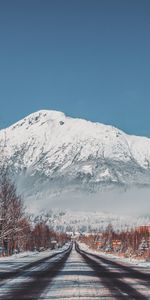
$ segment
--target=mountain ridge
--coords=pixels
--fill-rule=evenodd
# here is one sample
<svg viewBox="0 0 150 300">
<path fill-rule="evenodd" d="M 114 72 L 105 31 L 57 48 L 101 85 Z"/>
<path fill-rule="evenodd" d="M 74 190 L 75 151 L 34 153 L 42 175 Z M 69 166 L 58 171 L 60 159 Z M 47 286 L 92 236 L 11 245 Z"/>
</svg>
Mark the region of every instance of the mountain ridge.
<svg viewBox="0 0 150 300">
<path fill-rule="evenodd" d="M 41 110 L 26 117 L 5 129 L 0 130 L 0 143 L 3 150 L 1 154 L 9 167 L 20 191 L 28 198 L 33 196 L 42 197 L 42 192 L 50 195 L 68 191 L 85 190 L 85 191 L 94 192 L 102 188 L 110 188 L 114 186 L 118 186 L 129 187 L 133 185 L 138 186 L 150 186 L 150 139 L 146 137 L 141 137 L 127 134 L 121 130 L 113 126 L 96 123 L 82 119 L 67 117 L 63 112 L 45 110 Z"/>
</svg>

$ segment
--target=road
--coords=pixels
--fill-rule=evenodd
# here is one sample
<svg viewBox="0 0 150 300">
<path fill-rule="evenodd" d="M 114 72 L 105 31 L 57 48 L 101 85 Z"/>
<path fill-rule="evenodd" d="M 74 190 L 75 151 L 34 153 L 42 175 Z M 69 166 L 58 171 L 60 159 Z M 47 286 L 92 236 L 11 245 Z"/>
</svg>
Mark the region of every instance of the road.
<svg viewBox="0 0 150 300">
<path fill-rule="evenodd" d="M 105 258 L 82 250 L 76 245 L 72 250 L 70 246 L 59 252 L 54 253 L 29 263 L 25 264 L 11 272 L 6 272 L 4 271 L 0 273 L 0 299 L 7 300 L 36 300 L 41 299 L 45 300 L 50 299 L 57 300 L 61 299 L 70 300 L 113 299 L 139 299 L 143 300 L 150 299 L 150 274 L 147 270 L 135 267 Z"/>
</svg>

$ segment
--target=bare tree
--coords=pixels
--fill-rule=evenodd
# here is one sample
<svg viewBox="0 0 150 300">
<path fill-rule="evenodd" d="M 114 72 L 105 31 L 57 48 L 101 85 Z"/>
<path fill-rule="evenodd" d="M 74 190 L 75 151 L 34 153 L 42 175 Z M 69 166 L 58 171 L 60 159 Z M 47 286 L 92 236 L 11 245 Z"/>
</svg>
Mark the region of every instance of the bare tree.
<svg viewBox="0 0 150 300">
<path fill-rule="evenodd" d="M 17 235 L 20 230 L 20 222 L 21 220 L 24 216 L 24 208 L 23 203 L 21 199 L 17 194 L 15 185 L 12 183 L 6 171 L 6 169 L 4 173 L 4 168 L 2 173 L 1 171 L 0 182 L 0 230 L 1 246 L 3 247 L 4 251 L 10 254 L 12 253 L 15 247 L 15 242 Z"/>
</svg>

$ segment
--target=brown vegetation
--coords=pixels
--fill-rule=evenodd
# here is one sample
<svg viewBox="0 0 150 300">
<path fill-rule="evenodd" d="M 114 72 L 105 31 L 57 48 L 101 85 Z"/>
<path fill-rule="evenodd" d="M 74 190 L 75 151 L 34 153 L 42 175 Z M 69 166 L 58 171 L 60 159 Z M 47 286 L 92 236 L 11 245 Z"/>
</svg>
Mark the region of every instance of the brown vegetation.
<svg viewBox="0 0 150 300">
<path fill-rule="evenodd" d="M 116 232 L 110 224 L 104 231 L 97 234 L 93 234 L 85 236 L 80 236 L 80 241 L 85 243 L 90 247 L 94 249 L 103 251 L 109 253 L 117 254 L 121 256 L 127 257 L 142 258 L 149 260 L 150 258 L 150 226 L 143 226 L 126 231 Z"/>
</svg>

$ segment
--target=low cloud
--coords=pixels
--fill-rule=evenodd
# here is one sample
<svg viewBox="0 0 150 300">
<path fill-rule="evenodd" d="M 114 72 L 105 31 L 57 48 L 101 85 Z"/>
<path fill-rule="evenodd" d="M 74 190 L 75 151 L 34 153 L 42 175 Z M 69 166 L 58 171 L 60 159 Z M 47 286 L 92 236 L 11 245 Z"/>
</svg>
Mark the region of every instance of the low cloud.
<svg viewBox="0 0 150 300">
<path fill-rule="evenodd" d="M 28 204 L 32 211 L 37 211 L 43 209 L 59 209 L 81 211 L 96 211 L 110 213 L 121 216 L 150 216 L 150 189 L 146 188 L 131 188 L 133 189 L 123 190 L 117 189 L 113 190 L 97 192 L 98 193 L 87 193 L 82 191 L 66 190 L 65 189 L 60 193 L 50 193 L 50 191 L 45 191 L 45 194 L 39 194 L 34 198 L 31 196 L 28 200 Z"/>
</svg>

